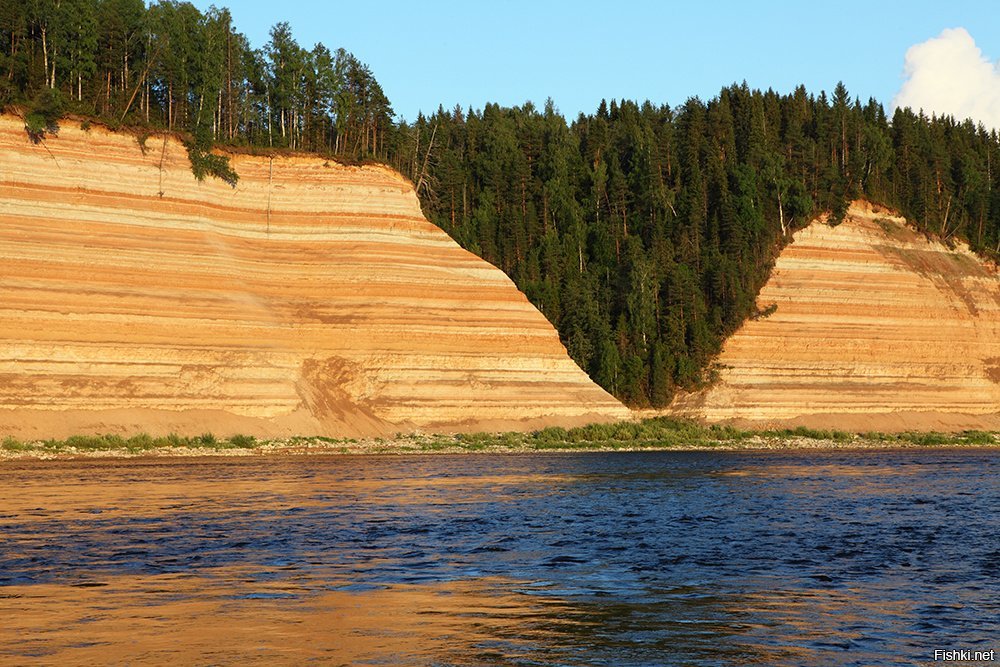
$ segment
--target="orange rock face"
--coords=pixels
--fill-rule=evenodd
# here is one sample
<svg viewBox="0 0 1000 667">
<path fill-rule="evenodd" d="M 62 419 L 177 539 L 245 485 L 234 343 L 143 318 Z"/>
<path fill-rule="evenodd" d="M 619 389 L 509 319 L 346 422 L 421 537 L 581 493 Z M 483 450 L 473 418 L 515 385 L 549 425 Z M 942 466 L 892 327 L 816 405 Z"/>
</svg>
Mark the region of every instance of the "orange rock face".
<svg viewBox="0 0 1000 667">
<path fill-rule="evenodd" d="M 26 437 L 60 437 L 77 432 L 149 432 L 358 435 L 422 428 L 449 430 L 565 424 L 625 417 L 628 410 L 596 385 L 569 359 L 554 330 L 502 272 L 466 251 L 424 219 L 411 185 L 395 172 L 382 167 L 345 167 L 316 158 L 235 156 L 231 162 L 241 177 L 235 190 L 217 180 L 195 181 L 182 145 L 152 136 L 142 149 L 136 139 L 98 129 L 85 132 L 69 121 L 43 146 L 30 145 L 19 119 L 0 117 L 0 433 Z"/>
<path fill-rule="evenodd" d="M 954 419 L 954 415 L 995 415 L 1000 409 L 1000 284 L 996 271 L 961 246 L 953 250 L 913 233 L 902 219 L 859 201 L 850 208 L 848 218 L 836 228 L 818 221 L 795 234 L 794 241 L 782 253 L 757 303 L 761 310 L 777 305 L 772 315 L 748 322 L 727 341 L 718 361 L 720 381 L 706 393 L 680 397 L 674 407 L 681 412 L 711 420 L 778 421 L 799 418 L 801 423 L 846 428 L 926 428 L 979 426 L 984 420 Z M 895 420 L 864 418 L 895 415 Z M 985 426 L 1000 425 L 995 419 Z"/>
</svg>

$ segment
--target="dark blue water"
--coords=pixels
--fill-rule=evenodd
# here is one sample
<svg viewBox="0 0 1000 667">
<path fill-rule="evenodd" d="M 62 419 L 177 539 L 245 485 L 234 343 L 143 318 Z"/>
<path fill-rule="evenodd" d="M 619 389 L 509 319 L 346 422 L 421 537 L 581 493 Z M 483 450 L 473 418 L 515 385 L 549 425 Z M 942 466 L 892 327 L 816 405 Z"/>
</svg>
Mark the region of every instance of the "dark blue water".
<svg viewBox="0 0 1000 667">
<path fill-rule="evenodd" d="M 194 461 L 6 463 L 0 471 L 0 585 L 21 594 L 55 584 L 77 588 L 121 586 L 120 581 L 192 576 L 230 586 L 233 599 L 266 601 L 306 615 L 327 593 L 343 594 L 359 615 L 380 592 L 407 591 L 401 600 L 421 600 L 415 614 L 440 631 L 410 630 L 404 651 L 351 653 L 351 661 L 381 664 L 668 665 L 884 665 L 932 663 L 934 649 L 1000 650 L 1000 453 L 993 451 L 914 450 L 874 452 L 712 453 L 614 453 L 559 455 L 349 457 Z M 60 648 L 27 636 L 24 643 L 8 643 L 0 657 L 16 661 L 19 646 L 31 646 L 36 655 L 58 656 Z M 327 626 L 332 633 L 353 621 L 346 617 Z M 320 656 L 336 661 L 336 648 Z"/>
</svg>

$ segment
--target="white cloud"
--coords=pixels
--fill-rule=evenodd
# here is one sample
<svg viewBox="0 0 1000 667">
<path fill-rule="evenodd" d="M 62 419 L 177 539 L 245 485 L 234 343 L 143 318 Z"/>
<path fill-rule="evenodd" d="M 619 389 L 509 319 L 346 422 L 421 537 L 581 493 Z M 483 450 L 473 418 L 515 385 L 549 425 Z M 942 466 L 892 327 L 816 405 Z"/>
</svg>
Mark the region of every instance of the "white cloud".
<svg viewBox="0 0 1000 667">
<path fill-rule="evenodd" d="M 1000 63 L 991 62 L 982 52 L 968 32 L 962 27 L 945 30 L 938 36 L 909 48 L 905 56 L 904 75 L 906 79 L 892 102 L 893 108 L 909 107 L 916 111 L 923 109 L 926 114 L 952 115 L 960 121 L 969 118 L 988 127 L 1000 129 Z"/>
</svg>

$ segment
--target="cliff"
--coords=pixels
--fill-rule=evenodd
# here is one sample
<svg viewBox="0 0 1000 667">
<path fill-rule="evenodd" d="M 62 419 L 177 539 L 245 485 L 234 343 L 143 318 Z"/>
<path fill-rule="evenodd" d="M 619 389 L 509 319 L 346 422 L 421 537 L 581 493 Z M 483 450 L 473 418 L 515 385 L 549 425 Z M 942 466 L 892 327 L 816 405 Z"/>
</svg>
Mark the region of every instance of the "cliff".
<svg viewBox="0 0 1000 667">
<path fill-rule="evenodd" d="M 552 327 L 501 271 L 465 251 L 423 217 L 411 184 L 389 169 L 375 166 L 347 167 L 312 157 L 232 157 L 240 179 L 235 190 L 217 180 L 195 181 L 183 146 L 172 140 L 151 136 L 142 148 L 136 138 L 66 121 L 59 135 L 32 146 L 18 119 L 0 117 L 0 435 L 56 437 L 85 432 L 241 432 L 264 436 L 299 434 L 351 436 L 415 429 L 456 430 L 564 425 L 626 417 L 628 410 L 596 385 L 571 361 Z"/>
<path fill-rule="evenodd" d="M 855 202 L 843 224 L 833 227 L 818 220 L 795 234 L 794 241 L 779 256 L 770 279 L 757 298 L 762 311 L 775 304 L 774 314 L 747 322 L 726 344 L 718 360 L 719 382 L 706 392 L 680 397 L 673 406 L 675 412 L 712 421 L 736 420 L 745 422 L 797 424 L 852 429 L 944 429 L 1000 427 L 1000 284 L 997 272 L 963 247 L 951 249 L 914 233 L 901 218 L 863 202 Z"/>
</svg>

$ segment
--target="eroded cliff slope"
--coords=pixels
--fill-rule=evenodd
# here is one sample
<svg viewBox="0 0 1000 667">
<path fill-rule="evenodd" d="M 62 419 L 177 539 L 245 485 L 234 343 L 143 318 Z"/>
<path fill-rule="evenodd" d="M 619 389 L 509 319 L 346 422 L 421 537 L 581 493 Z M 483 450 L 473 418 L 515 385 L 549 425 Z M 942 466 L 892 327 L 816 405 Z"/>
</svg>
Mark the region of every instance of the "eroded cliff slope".
<svg viewBox="0 0 1000 667">
<path fill-rule="evenodd" d="M 42 145 L 30 145 L 19 119 L 0 119 L 0 434 L 42 438 L 93 431 L 357 435 L 419 428 L 458 429 L 567 424 L 624 417 L 627 409 L 596 385 L 569 359 L 555 332 L 502 272 L 467 252 L 423 218 L 411 184 L 385 167 L 343 167 L 314 157 L 233 157 L 240 180 L 235 190 L 215 179 L 199 183 L 192 176 L 184 147 L 172 140 L 148 138 L 142 151 L 135 138 L 65 122 L 61 134 Z"/>
<path fill-rule="evenodd" d="M 680 413 L 712 420 L 795 421 L 809 425 L 855 429 L 878 428 L 903 429 L 1000 427 L 1000 281 L 996 271 L 964 248 L 950 249 L 913 232 L 902 219 L 866 203 L 856 202 L 844 222 L 835 228 L 818 220 L 795 234 L 794 241 L 779 256 L 771 278 L 757 299 L 760 310 L 777 305 L 772 315 L 748 322 L 726 342 L 719 360 L 720 381 L 705 393 L 680 397 L 673 406 Z"/>
</svg>

